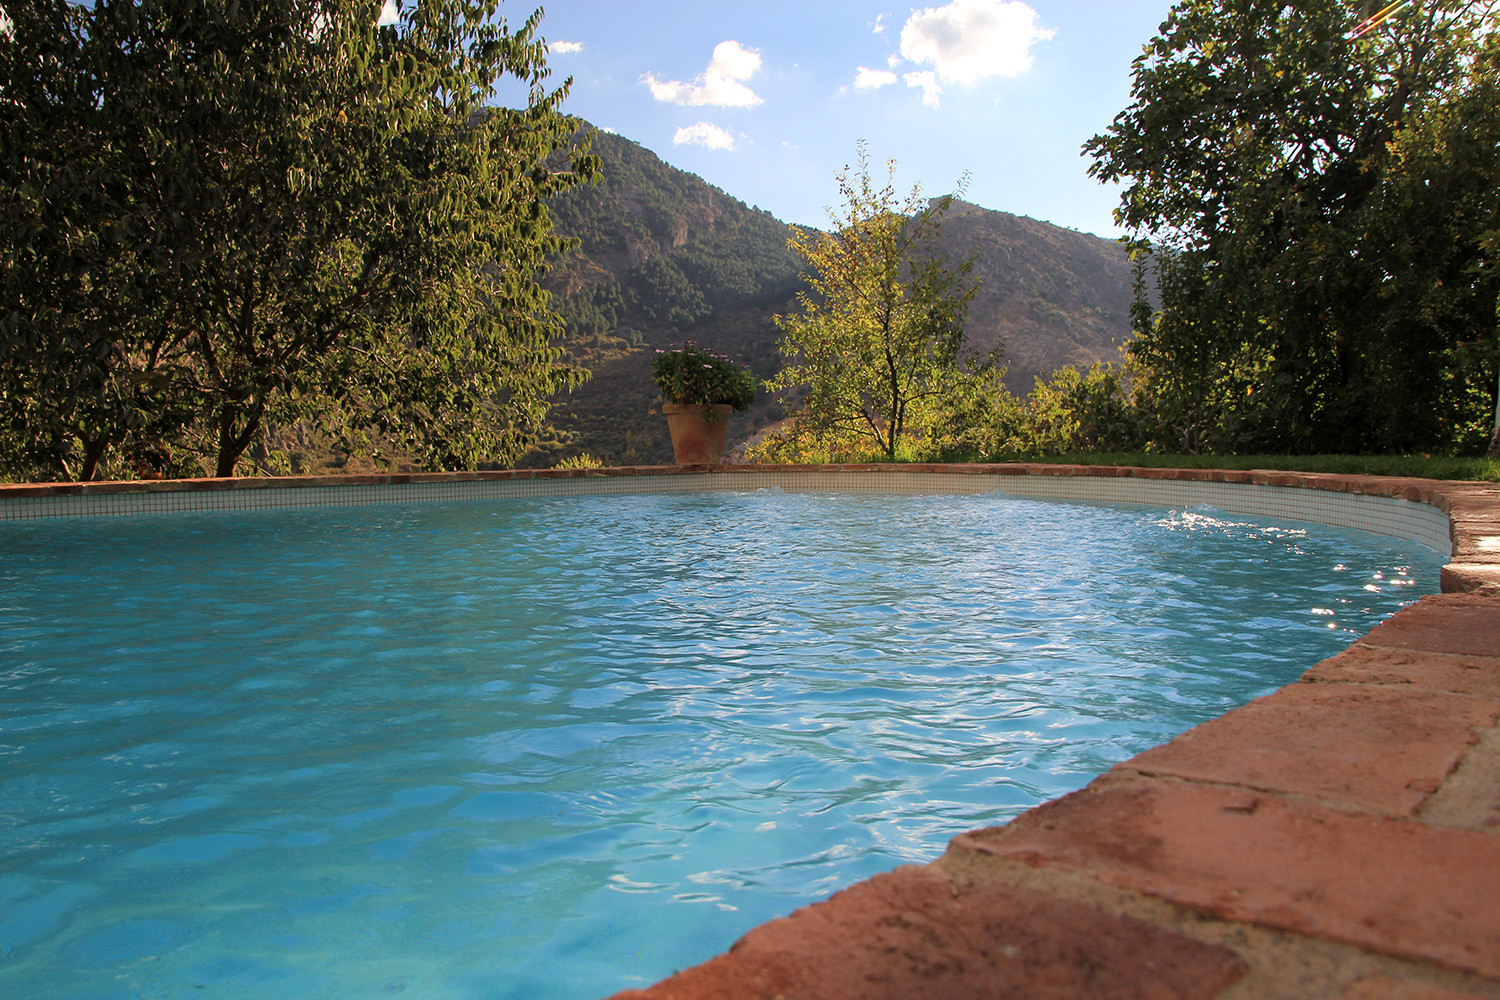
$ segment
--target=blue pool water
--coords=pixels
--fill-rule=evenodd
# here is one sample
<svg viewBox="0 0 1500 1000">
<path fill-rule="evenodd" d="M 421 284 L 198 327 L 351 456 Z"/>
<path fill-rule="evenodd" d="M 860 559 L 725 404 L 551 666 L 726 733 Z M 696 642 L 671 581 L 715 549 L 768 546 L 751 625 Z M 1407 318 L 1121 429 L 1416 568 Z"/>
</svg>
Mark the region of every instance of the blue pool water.
<svg viewBox="0 0 1500 1000">
<path fill-rule="evenodd" d="M 723 950 L 748 928 L 869 875 L 940 854 L 949 838 L 1078 787 L 1113 763 L 1286 682 L 1438 583 L 1439 556 L 1417 545 L 1332 529 L 1245 520 L 1208 509 L 1160 511 L 981 497 L 813 496 L 763 493 L 601 497 L 0 523 L 0 996 L 45 1000 L 363 998 L 582 1000 L 653 981 Z"/>
</svg>

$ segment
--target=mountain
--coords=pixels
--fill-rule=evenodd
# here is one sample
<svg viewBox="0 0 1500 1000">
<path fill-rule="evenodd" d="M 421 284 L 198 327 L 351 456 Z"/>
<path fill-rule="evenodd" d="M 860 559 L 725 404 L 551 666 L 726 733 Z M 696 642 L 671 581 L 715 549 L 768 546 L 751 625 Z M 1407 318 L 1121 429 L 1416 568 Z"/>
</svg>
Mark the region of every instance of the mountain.
<svg viewBox="0 0 1500 1000">
<path fill-rule="evenodd" d="M 745 205 L 692 174 L 673 168 L 639 145 L 612 133 L 593 131 L 592 148 L 602 161 L 602 180 L 593 187 L 568 191 L 550 205 L 556 232 L 578 240 L 579 247 L 555 261 L 543 281 L 566 325 L 565 344 L 574 361 L 593 372 L 582 388 L 557 399 L 549 421 L 554 433 L 523 464 L 542 466 L 584 452 L 613 464 L 655 464 L 671 462 L 670 444 L 649 368 L 657 350 L 690 340 L 748 363 L 758 378 L 771 378 L 780 366 L 772 315 L 788 309 L 800 284 L 800 262 L 786 246 L 791 229 L 766 212 Z M 773 401 L 763 397 L 750 413 L 736 415 L 731 434 L 776 420 Z"/>
<path fill-rule="evenodd" d="M 1100 360 L 1119 360 L 1121 346 L 1129 336 L 1133 275 L 1126 251 L 1115 241 L 955 200 L 944 217 L 939 246 L 954 262 L 975 254 L 974 274 L 980 287 L 970 307 L 967 334 L 970 345 L 984 354 L 1001 342 L 1008 367 L 1007 386 L 1019 394 L 1029 393 L 1037 377 L 1045 377 L 1064 365 L 1087 366 Z"/>
<path fill-rule="evenodd" d="M 566 325 L 565 344 L 573 360 L 593 373 L 584 386 L 554 401 L 548 437 L 522 463 L 543 468 L 584 452 L 611 465 L 670 463 L 670 445 L 649 369 L 656 350 L 691 340 L 749 364 L 758 379 L 771 378 L 780 366 L 773 315 L 792 311 L 801 282 L 800 260 L 786 247 L 793 229 L 759 208 L 751 207 L 619 135 L 591 129 L 592 149 L 601 158 L 603 179 L 593 187 L 566 192 L 550 205 L 557 232 L 578 240 L 576 248 L 555 260 L 543 281 Z M 975 252 L 979 290 L 970 309 L 970 345 L 985 352 L 1003 340 L 1010 388 L 1021 393 L 1060 366 L 1115 358 L 1129 331 L 1130 266 L 1124 250 L 1113 241 L 957 201 L 945 218 L 940 246 L 955 262 Z M 730 426 L 731 448 L 786 414 L 763 393 L 750 413 L 735 415 Z"/>
</svg>

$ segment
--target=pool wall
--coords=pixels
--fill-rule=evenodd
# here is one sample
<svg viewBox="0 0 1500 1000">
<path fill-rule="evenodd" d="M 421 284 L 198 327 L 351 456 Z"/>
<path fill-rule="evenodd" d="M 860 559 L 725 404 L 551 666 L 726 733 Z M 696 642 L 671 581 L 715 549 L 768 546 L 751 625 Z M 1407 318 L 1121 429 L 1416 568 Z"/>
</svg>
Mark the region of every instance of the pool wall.
<svg viewBox="0 0 1500 1000">
<path fill-rule="evenodd" d="M 95 516 L 221 509 L 229 510 L 399 502 L 484 500 L 508 497 L 751 490 L 775 487 L 799 492 L 976 493 L 998 490 L 1015 496 L 1168 506 L 1209 504 L 1234 513 L 1305 520 L 1370 531 L 1418 541 L 1445 553 L 1452 543 L 1447 509 L 1436 494 L 1405 480 L 1192 470 L 1112 469 L 1032 465 L 784 467 L 729 466 L 701 472 L 678 467 L 369 476 L 217 479 L 114 483 L 0 485 L 0 519 L 69 516 Z"/>
<path fill-rule="evenodd" d="M 1081 790 L 1035 808 L 1003 826 L 960 834 L 932 864 L 898 868 L 749 932 L 729 952 L 645 990 L 619 995 L 634 1000 L 707 1000 L 711 998 L 1181 998 L 1500 999 L 1500 485 L 1380 477 L 1041 465 L 667 468 L 0 486 L 0 519 L 519 496 L 760 489 L 905 493 L 982 492 L 1160 506 L 1213 505 L 1235 513 L 1321 522 L 1416 540 L 1450 556 L 1438 595 L 1426 596 L 1284 688 L 1126 761 Z"/>
</svg>

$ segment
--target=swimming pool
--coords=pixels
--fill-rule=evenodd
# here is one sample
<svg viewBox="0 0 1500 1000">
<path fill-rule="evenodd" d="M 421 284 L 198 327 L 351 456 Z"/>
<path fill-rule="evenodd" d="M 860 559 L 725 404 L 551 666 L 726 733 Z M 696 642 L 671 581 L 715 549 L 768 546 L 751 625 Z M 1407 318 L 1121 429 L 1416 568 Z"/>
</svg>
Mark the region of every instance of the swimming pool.
<svg viewBox="0 0 1500 1000">
<path fill-rule="evenodd" d="M 44 997 L 251 996 L 589 997 L 644 983 L 720 951 L 747 928 L 857 879 L 939 853 L 948 838 L 1077 787 L 1116 761 L 1287 681 L 1406 601 L 1435 589 L 1439 557 L 1418 545 L 1304 525 L 1249 521 L 1206 509 L 1155 511 L 980 497 L 805 496 L 766 491 L 742 494 L 597 497 L 2 524 L 5 636 L 0 733 L 7 829 L 0 880 L 0 989 Z"/>
</svg>

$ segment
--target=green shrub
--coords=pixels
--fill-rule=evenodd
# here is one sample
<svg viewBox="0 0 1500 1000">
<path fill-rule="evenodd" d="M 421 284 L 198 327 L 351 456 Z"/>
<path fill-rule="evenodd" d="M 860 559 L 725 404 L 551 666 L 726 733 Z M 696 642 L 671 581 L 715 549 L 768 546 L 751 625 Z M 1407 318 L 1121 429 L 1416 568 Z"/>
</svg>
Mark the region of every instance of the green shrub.
<svg viewBox="0 0 1500 1000">
<path fill-rule="evenodd" d="M 741 411 L 748 409 L 754 401 L 755 381 L 749 369 L 721 354 L 705 351 L 689 340 L 679 349 L 659 351 L 652 367 L 652 376 L 667 402 L 678 404 L 701 405 L 728 404 Z"/>
</svg>

